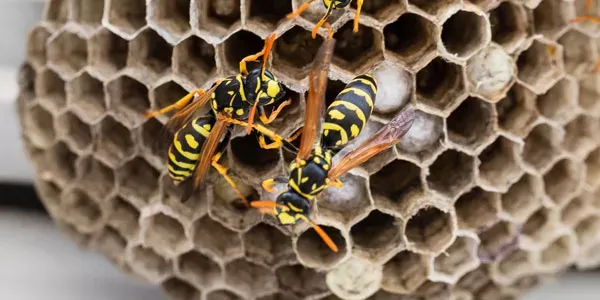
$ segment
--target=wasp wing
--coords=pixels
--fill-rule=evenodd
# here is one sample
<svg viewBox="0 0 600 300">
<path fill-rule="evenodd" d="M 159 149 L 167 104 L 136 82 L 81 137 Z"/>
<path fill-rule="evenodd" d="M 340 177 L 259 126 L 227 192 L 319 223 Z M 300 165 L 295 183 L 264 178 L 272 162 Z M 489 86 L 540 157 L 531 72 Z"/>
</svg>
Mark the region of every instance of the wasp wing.
<svg viewBox="0 0 600 300">
<path fill-rule="evenodd" d="M 204 107 L 210 99 L 216 88 L 217 88 L 219 84 L 217 81 L 210 89 L 206 91 L 186 106 L 177 112 L 169 119 L 164 127 L 172 132 L 175 132 L 191 120 L 195 113 Z"/>
<path fill-rule="evenodd" d="M 216 151 L 221 139 L 226 132 L 228 127 L 229 123 L 218 117 L 211 130 L 210 134 L 203 145 L 200 153 L 199 160 L 195 168 L 193 176 L 193 190 L 197 189 L 202 179 L 211 165 L 213 157 Z"/>
<path fill-rule="evenodd" d="M 327 39 L 321 46 L 318 51 L 311 71 L 309 75 L 309 84 L 308 95 L 306 103 L 305 116 L 304 123 L 299 150 L 297 156 L 300 159 L 306 159 L 311 152 L 316 138 L 319 133 L 321 124 L 323 120 L 325 101 L 324 97 L 331 60 L 335 44 L 335 39 Z"/>
<path fill-rule="evenodd" d="M 328 178 L 332 181 L 336 180 L 341 176 L 353 168 L 358 166 L 365 162 L 369 159 L 399 142 L 402 137 L 409 130 L 412 125 L 416 115 L 414 109 L 406 109 L 394 117 L 390 122 L 380 129 L 372 136 L 361 144 L 356 148 L 345 155 L 332 167 L 328 174 Z"/>
</svg>

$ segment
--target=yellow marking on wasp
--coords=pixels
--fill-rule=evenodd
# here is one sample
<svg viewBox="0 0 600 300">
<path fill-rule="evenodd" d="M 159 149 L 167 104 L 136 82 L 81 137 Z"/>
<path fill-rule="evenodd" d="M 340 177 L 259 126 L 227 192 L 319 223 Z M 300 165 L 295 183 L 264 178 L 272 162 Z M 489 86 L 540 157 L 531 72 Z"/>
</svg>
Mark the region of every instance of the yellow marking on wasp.
<svg viewBox="0 0 600 300">
<path fill-rule="evenodd" d="M 340 139 L 337 144 L 337 145 L 344 144 L 348 142 L 348 137 L 346 132 L 344 129 L 344 128 L 337 124 L 328 122 L 326 122 L 323 124 L 323 128 L 339 132 L 340 134 Z"/>
<path fill-rule="evenodd" d="M 339 120 L 343 120 L 345 117 L 345 115 L 339 111 L 337 110 L 332 110 L 328 112 L 328 114 L 332 119 Z"/>
<path fill-rule="evenodd" d="M 191 148 L 196 149 L 198 148 L 199 144 L 191 134 L 186 134 L 185 137 L 186 142 Z"/>
<path fill-rule="evenodd" d="M 344 94 L 348 93 L 352 91 L 353 92 L 358 96 L 364 98 L 367 102 L 367 103 L 371 108 L 373 106 L 373 102 L 370 95 L 365 91 L 358 88 L 352 87 L 351 87 L 343 90 L 342 90 L 338 96 L 339 97 Z"/>
<path fill-rule="evenodd" d="M 287 204 L 291 209 L 292 210 L 296 212 L 303 212 L 303 210 L 301 210 L 301 209 L 294 206 L 293 204 L 289 203 Z"/>
<path fill-rule="evenodd" d="M 359 78 L 355 79 L 355 80 L 371 87 L 373 93 L 376 93 L 377 89 L 374 83 L 373 84 L 374 79 L 372 76 L 366 75 L 364 75 L 372 79 L 373 81 L 362 78 Z"/>
<path fill-rule="evenodd" d="M 202 127 L 208 131 L 206 132 L 210 132 L 212 126 L 209 124 L 204 124 Z"/>
<path fill-rule="evenodd" d="M 296 221 L 296 219 L 288 213 L 284 212 L 280 212 L 277 216 L 279 220 L 280 223 L 284 225 L 290 224 L 294 224 Z"/>
<path fill-rule="evenodd" d="M 289 180 L 288 184 L 289 184 L 292 189 L 303 197 L 309 200 L 313 199 L 314 197 L 314 196 L 306 194 L 302 192 L 297 184 L 293 180 Z"/>
<path fill-rule="evenodd" d="M 280 91 L 278 84 L 274 81 L 273 82 L 272 80 L 268 82 L 267 87 L 267 95 L 272 98 L 274 98 Z"/>
<path fill-rule="evenodd" d="M 171 174 L 170 177 L 172 179 L 175 181 L 181 181 L 185 179 L 187 177 L 179 176 L 175 176 Z"/>
<path fill-rule="evenodd" d="M 169 172 L 172 174 L 183 176 L 185 177 L 186 176 L 190 175 L 192 172 L 189 170 L 175 170 L 169 163 L 168 168 Z"/>
<path fill-rule="evenodd" d="M 300 182 L 303 183 L 307 182 L 309 179 L 308 177 L 303 177 L 305 178 L 302 178 Z"/>
<path fill-rule="evenodd" d="M 317 189 L 317 185 L 315 182 L 311 187 L 311 192 L 316 190 Z"/>
<path fill-rule="evenodd" d="M 237 111 L 236 109 L 236 113 L 239 117 L 240 116 L 244 114 L 244 110 L 242 109 L 238 109 Z"/>
<path fill-rule="evenodd" d="M 230 114 L 233 112 L 233 107 L 227 107 L 223 109 L 224 112 Z"/>
<path fill-rule="evenodd" d="M 234 95 L 235 92 L 233 91 L 228 91 L 227 94 L 230 95 Z"/>
<path fill-rule="evenodd" d="M 202 126 L 200 126 L 194 122 L 192 125 L 193 129 L 205 137 L 208 137 L 210 133 L 210 125 L 208 124 L 206 124 Z M 205 127 L 208 125 L 208 128 Z M 194 148 L 196 148 L 195 146 Z"/>
<path fill-rule="evenodd" d="M 324 136 L 328 136 L 329 134 L 329 130 L 324 130 L 323 133 Z"/>
<path fill-rule="evenodd" d="M 179 140 L 175 140 L 174 143 L 176 150 L 183 156 L 187 159 L 192 160 L 197 160 L 199 156 L 199 153 L 194 154 L 194 153 L 187 152 L 183 150 L 181 142 Z"/>
<path fill-rule="evenodd" d="M 324 163 L 323 168 L 325 171 L 329 170 L 330 166 L 329 164 L 325 164 Z"/>
<path fill-rule="evenodd" d="M 339 106 L 343 106 L 348 109 L 356 113 L 358 119 L 364 124 L 366 123 L 366 117 L 363 111 L 356 105 L 350 102 L 346 101 L 336 100 L 329 106 L 332 107 Z"/>
<path fill-rule="evenodd" d="M 183 169 L 193 170 L 195 168 L 195 164 L 184 163 L 182 162 L 177 161 L 175 155 L 171 152 L 168 153 L 168 154 L 170 161 L 177 165 L 179 167 Z"/>
<path fill-rule="evenodd" d="M 243 75 L 239 74 L 236 76 L 236 80 L 237 80 L 239 84 L 239 88 L 238 92 L 240 95 L 243 101 L 247 101 L 245 93 L 243 89 L 243 83 L 242 76 Z"/>
<path fill-rule="evenodd" d="M 354 137 L 358 136 L 358 134 L 359 134 L 361 130 L 356 124 L 352 124 L 350 129 L 351 131 L 351 136 Z"/>
</svg>

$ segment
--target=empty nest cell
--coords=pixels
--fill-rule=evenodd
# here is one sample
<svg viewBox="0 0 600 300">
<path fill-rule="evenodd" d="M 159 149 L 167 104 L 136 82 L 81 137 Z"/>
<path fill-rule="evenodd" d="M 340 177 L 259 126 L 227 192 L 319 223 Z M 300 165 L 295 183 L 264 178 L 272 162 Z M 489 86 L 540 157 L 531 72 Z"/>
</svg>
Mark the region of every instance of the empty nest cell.
<svg viewBox="0 0 600 300">
<path fill-rule="evenodd" d="M 284 66 L 290 69 L 285 73 L 299 80 L 306 76 L 312 66 L 311 62 L 313 61 L 318 50 L 323 41 L 323 39 L 320 35 L 313 39 L 310 32 L 299 26 L 295 26 L 284 33 L 281 37 L 277 38 L 275 42 L 273 62 L 280 68 Z M 289 3 L 289 1 L 276 1 L 279 2 L 284 2 Z M 252 1 L 256 2 L 257 0 Z"/>
<path fill-rule="evenodd" d="M 264 267 L 251 262 L 249 262 L 244 259 L 237 259 L 237 260 L 227 263 L 225 270 L 225 279 L 228 284 L 237 288 L 243 291 L 247 294 L 254 295 L 277 291 L 277 280 L 274 273 L 270 270 Z"/>
<path fill-rule="evenodd" d="M 494 129 L 494 109 L 492 105 L 478 98 L 469 97 L 456 109 L 451 114 L 446 121 L 448 132 L 448 138 L 453 142 L 465 147 L 470 150 L 475 151 L 481 146 L 489 140 L 493 133 Z"/>
<path fill-rule="evenodd" d="M 308 229 L 299 235 L 296 241 L 296 252 L 297 256 L 305 266 L 320 269 L 327 269 L 339 262 L 344 257 L 348 251 L 345 238 L 340 231 L 340 230 L 334 227 L 321 225 L 321 228 L 327 233 L 338 248 L 338 252 L 334 252 L 326 245 L 318 234 L 312 229 Z"/>
<path fill-rule="evenodd" d="M 376 259 L 386 252 L 397 248 L 400 244 L 402 240 L 400 229 L 400 221 L 390 215 L 374 210 L 365 218 L 353 226 L 350 231 L 351 236 L 355 247 L 366 253 L 371 258 Z"/>
<path fill-rule="evenodd" d="M 552 235 L 555 231 L 554 216 L 552 212 L 542 207 L 539 209 L 532 215 L 529 218 L 524 224 L 522 228 L 522 234 L 533 242 L 538 244 L 542 244 L 548 240 Z"/>
<path fill-rule="evenodd" d="M 336 40 L 333 61 L 341 67 L 356 73 L 361 73 L 373 65 L 383 57 L 383 49 L 381 48 L 383 37 L 381 33 L 373 28 L 363 25 L 360 26 L 358 32 L 353 33 L 353 22 L 349 21 L 341 27 L 335 32 L 334 37 Z"/>
<path fill-rule="evenodd" d="M 597 73 L 592 76 L 588 76 L 584 79 L 579 82 L 579 106 L 592 115 L 597 116 L 599 115 L 600 107 L 600 102 L 597 100 L 600 95 L 600 77 Z"/>
<path fill-rule="evenodd" d="M 414 203 L 405 203 L 410 199 L 412 194 L 420 194 L 424 191 L 420 176 L 421 169 L 413 163 L 402 160 L 396 160 L 384 166 L 384 167 L 370 177 L 370 186 L 371 192 L 375 195 L 380 195 L 385 197 L 391 201 L 390 205 L 397 210 L 402 210 L 403 207 L 411 206 Z"/>
<path fill-rule="evenodd" d="M 27 41 L 27 60 L 33 65 L 37 67 L 41 67 L 46 64 L 47 51 L 46 46 L 46 42 L 50 36 L 50 32 L 45 28 L 40 25 L 37 25 L 30 30 Z"/>
<path fill-rule="evenodd" d="M 129 261 L 133 269 L 136 269 L 140 273 L 144 274 L 144 276 L 153 282 L 158 282 L 172 272 L 172 267 L 169 261 L 162 257 L 150 248 L 142 246 L 137 246 L 131 250 L 131 261 Z"/>
<path fill-rule="evenodd" d="M 177 39 L 187 32 L 190 28 L 190 0 L 152 0 L 148 6 L 149 12 L 149 18 L 156 26 L 172 35 L 175 41 Z"/>
<path fill-rule="evenodd" d="M 435 16 L 444 12 L 461 2 L 457 0 L 449 0 L 451 1 L 443 0 L 410 0 L 407 2 L 411 5 L 415 6 L 420 9 L 427 13 Z"/>
<path fill-rule="evenodd" d="M 513 281 L 512 280 L 532 272 L 533 268 L 533 265 L 530 253 L 526 251 L 517 248 L 507 253 L 505 257 L 500 260 L 497 265 L 497 270 L 499 274 L 507 280 Z"/>
<path fill-rule="evenodd" d="M 433 60 L 425 67 L 418 72 L 416 76 L 416 84 L 417 100 L 447 114 L 449 109 L 456 105 L 463 97 L 465 93 L 465 82 L 461 66 L 448 62 L 439 56 Z"/>
<path fill-rule="evenodd" d="M 58 186 L 55 182 L 46 180 L 35 180 L 35 187 L 37 192 L 40 196 L 40 199 L 44 205 L 45 208 L 51 213 L 55 212 L 58 208 L 60 204 L 60 199 L 62 191 L 60 186 Z"/>
<path fill-rule="evenodd" d="M 404 13 L 397 20 L 390 24 L 386 25 L 383 32 L 385 40 L 385 47 L 388 52 L 398 57 L 398 59 L 406 63 L 411 66 L 415 66 L 420 64 L 427 60 L 432 55 L 435 50 L 435 41 L 436 27 L 432 22 L 419 15 L 411 13 Z"/>
<path fill-rule="evenodd" d="M 455 279 L 457 279 L 464 275 L 466 272 L 472 269 L 477 265 L 478 261 L 476 253 L 477 247 L 477 242 L 471 238 L 462 236 L 458 236 L 450 247 L 445 251 L 446 253 L 442 254 L 435 258 L 433 268 L 435 271 Z"/>
<path fill-rule="evenodd" d="M 201 293 L 189 283 L 183 280 L 176 277 L 172 277 L 164 281 L 161 286 L 168 298 L 175 300 L 180 300 L 199 299 Z"/>
<path fill-rule="evenodd" d="M 74 189 L 64 194 L 61 200 L 61 212 L 65 214 L 65 218 L 72 224 L 79 229 L 87 233 L 94 231 L 94 227 L 98 226 L 102 219 L 103 215 L 99 203 L 89 195 L 80 189 Z"/>
<path fill-rule="evenodd" d="M 109 226 L 103 228 L 99 233 L 95 239 L 94 244 L 94 248 L 105 256 L 109 258 L 114 264 L 120 265 L 125 255 L 125 250 L 127 242 L 118 232 Z"/>
<path fill-rule="evenodd" d="M 104 115 L 106 111 L 106 102 L 103 84 L 101 81 L 93 77 L 88 72 L 84 72 L 72 80 L 67 85 L 67 100 L 72 110 L 86 122 L 94 122 Z"/>
<path fill-rule="evenodd" d="M 230 184 L 224 180 L 222 176 L 214 175 L 219 177 L 217 182 L 213 185 L 211 198 L 209 205 L 209 213 L 212 218 L 230 229 L 237 231 L 246 231 L 261 221 L 261 215 L 257 209 L 248 209 L 236 193 L 232 189 Z M 233 176 L 233 178 L 242 194 L 244 194 L 247 200 L 251 202 L 259 199 L 259 193 L 251 186 Z"/>
<path fill-rule="evenodd" d="M 59 71 L 65 75 L 70 76 L 77 72 L 86 65 L 88 57 L 88 52 L 85 39 L 72 32 L 67 31 L 63 31 L 53 38 L 48 43 L 48 57 L 49 63 L 56 67 Z"/>
<path fill-rule="evenodd" d="M 42 159 L 44 160 L 38 162 L 38 166 L 42 171 L 44 176 L 51 175 L 53 180 L 55 180 L 59 183 L 64 186 L 71 182 L 76 176 L 75 164 L 77 156 L 68 146 L 68 145 L 61 141 L 55 144 L 48 150 L 44 153 Z M 45 172 L 49 172 L 46 175 Z"/>
<path fill-rule="evenodd" d="M 115 185 L 115 177 L 113 169 L 112 169 L 101 162 L 90 157 L 81 157 L 78 163 L 78 175 L 80 179 L 80 184 L 86 191 L 88 193 L 100 199 L 105 197 L 112 192 Z"/>
<path fill-rule="evenodd" d="M 386 19 L 390 16 L 398 13 L 398 9 L 405 9 L 406 4 L 401 0 L 396 0 L 384 1 L 378 0 L 380 1 L 376 1 L 364 2 L 364 3 L 361 9 L 361 14 L 369 15 L 378 20 L 382 20 Z M 357 10 L 357 1 L 351 1 L 350 7 Z"/>
<path fill-rule="evenodd" d="M 160 109 L 171 105 L 177 101 L 181 97 L 185 96 L 188 92 L 182 87 L 177 83 L 173 81 L 168 81 L 163 83 L 157 87 L 152 90 L 154 105 L 153 105 L 156 109 Z"/>
<path fill-rule="evenodd" d="M 108 23 L 112 26 L 122 35 L 129 37 L 134 35 L 134 33 L 146 25 L 146 9 L 145 0 L 110 0 L 108 6 Z"/>
<path fill-rule="evenodd" d="M 66 94 L 65 81 L 56 73 L 48 69 L 45 70 L 45 71 L 38 73 L 35 81 L 35 90 L 39 103 L 56 112 L 63 110 L 66 105 Z"/>
<path fill-rule="evenodd" d="M 70 1 L 66 0 L 50 0 L 45 8 L 44 15 L 44 20 L 47 21 L 56 26 L 64 25 L 68 20 L 69 8 Z"/>
<path fill-rule="evenodd" d="M 429 174 L 426 179 L 429 187 L 445 196 L 452 198 L 456 196 L 473 181 L 474 171 L 474 159 L 471 157 L 455 150 L 450 149 L 442 153 L 429 168 Z"/>
<path fill-rule="evenodd" d="M 499 206 L 499 199 L 500 195 L 496 193 L 486 191 L 478 187 L 476 187 L 467 193 L 462 195 L 456 202 L 455 205 L 459 228 L 472 229 L 477 230 L 482 228 L 486 228 L 493 225 L 498 220 Z"/>
<path fill-rule="evenodd" d="M 44 147 L 49 146 L 53 142 L 56 135 L 54 128 L 54 118 L 49 112 L 40 106 L 36 105 L 28 109 L 25 113 L 24 129 L 33 145 L 40 147 Z"/>
<path fill-rule="evenodd" d="M 541 114 L 551 119 L 562 123 L 570 119 L 573 115 L 576 109 L 578 92 L 577 82 L 576 81 L 566 78 L 557 83 L 545 93 L 539 96 L 537 100 L 537 107 Z"/>
<path fill-rule="evenodd" d="M 240 20 L 240 0 L 233 0 L 225 1 L 211 0 L 209 1 L 197 1 L 197 10 L 203 12 L 201 17 L 207 18 L 206 21 L 211 23 L 213 23 L 209 25 L 217 25 L 220 27 L 227 29 L 233 25 Z"/>
<path fill-rule="evenodd" d="M 501 198 L 502 210 L 506 213 L 517 223 L 522 223 L 535 211 L 541 206 L 541 191 L 542 183 L 540 178 L 527 174 L 525 174 L 515 183 L 510 187 L 506 193 L 502 194 Z"/>
<path fill-rule="evenodd" d="M 92 135 L 91 131 L 90 126 L 83 122 L 75 115 L 70 112 L 67 112 L 58 118 L 56 124 L 58 133 L 62 136 L 64 140 L 71 144 L 74 149 L 81 151 L 86 149 L 91 143 L 92 139 Z"/>
<path fill-rule="evenodd" d="M 242 253 L 242 243 L 241 239 L 237 233 L 226 228 L 217 222 L 208 217 L 204 217 L 195 222 L 193 232 L 194 230 L 193 240 L 196 248 L 205 252 L 210 253 L 217 257 L 224 259 L 237 256 Z"/>
<path fill-rule="evenodd" d="M 229 68 L 238 72 L 239 68 L 239 62 L 247 56 L 261 51 L 264 45 L 264 41 L 254 33 L 244 30 L 237 32 L 227 39 L 223 44 L 226 62 Z"/>
<path fill-rule="evenodd" d="M 538 115 L 536 108 L 536 101 L 537 97 L 534 92 L 533 92 L 521 84 L 515 83 L 508 92 L 507 95 L 496 104 L 496 108 L 498 120 L 498 124 L 501 129 L 505 130 L 518 137 L 523 138 L 529 131 L 537 119 Z"/>
<path fill-rule="evenodd" d="M 241 163 L 242 165 L 259 174 L 275 168 L 280 160 L 280 155 L 278 150 L 276 149 L 267 150 L 260 147 L 259 142 L 259 135 L 254 130 L 250 135 L 246 135 L 241 137 L 235 138 L 231 140 L 231 152 L 237 162 Z"/>
<path fill-rule="evenodd" d="M 280 289 L 290 293 L 297 297 L 302 298 L 324 294 L 330 291 L 325 283 L 325 274 L 298 264 L 293 265 L 289 265 L 278 268 L 275 273 L 278 279 Z"/>
<path fill-rule="evenodd" d="M 72 17 L 77 23 L 86 27 L 90 29 L 95 29 L 101 25 L 104 8 L 104 4 L 105 0 L 83 0 L 72 2 L 72 11 L 73 9 Z"/>
<path fill-rule="evenodd" d="M 442 26 L 441 38 L 441 42 L 447 52 L 459 58 L 467 58 L 482 48 L 490 39 L 489 22 L 484 16 L 472 11 L 459 10 L 444 22 Z"/>
<path fill-rule="evenodd" d="M 552 86 L 560 76 L 562 72 L 562 66 L 557 55 L 553 55 L 549 49 L 556 49 L 556 51 L 562 51 L 557 48 L 561 46 L 544 42 L 535 38 L 529 48 L 519 54 L 517 61 L 516 61 L 518 69 L 518 78 L 525 84 L 537 93 L 542 93 Z"/>
<path fill-rule="evenodd" d="M 567 159 L 563 159 L 555 164 L 544 176 L 544 183 L 546 194 L 551 198 L 554 203 L 561 206 L 571 199 L 581 186 L 583 174 L 581 165 Z"/>
<path fill-rule="evenodd" d="M 501 221 L 483 231 L 479 232 L 480 246 L 478 250 L 478 257 L 483 262 L 491 262 L 503 257 L 514 248 L 515 248 L 518 242 L 518 237 L 513 226 L 509 222 Z"/>
<path fill-rule="evenodd" d="M 257 225 L 247 232 L 243 237 L 245 256 L 257 262 L 260 262 L 268 266 L 272 266 L 280 263 L 283 261 L 287 261 L 295 259 L 295 254 L 292 248 L 292 242 L 291 238 L 285 235 L 279 229 L 264 223 L 262 223 Z"/>
<path fill-rule="evenodd" d="M 587 193 L 583 193 L 583 194 L 577 197 L 572 200 L 562 209 L 561 214 L 561 219 L 562 223 L 569 227 L 573 227 L 586 217 L 589 216 L 592 206 L 589 205 L 591 199 L 594 199 L 595 195 Z"/>
<path fill-rule="evenodd" d="M 223 271 L 219 264 L 215 262 L 210 258 L 196 251 L 191 251 L 181 255 L 178 259 L 178 269 L 181 276 L 194 285 L 207 288 L 220 282 L 223 277 Z"/>
<path fill-rule="evenodd" d="M 558 238 L 551 243 L 546 249 L 541 252 L 541 262 L 544 268 L 551 269 L 556 269 L 567 265 L 571 261 L 573 256 L 576 253 L 574 248 L 575 244 L 574 237 L 566 235 Z"/>
<path fill-rule="evenodd" d="M 162 123 L 155 118 L 151 118 L 142 125 L 141 130 L 141 145 L 146 152 L 151 155 L 146 156 L 152 164 L 157 166 L 164 167 L 165 162 L 165 158 L 167 154 L 165 150 L 168 146 L 171 141 L 163 139 L 157 139 L 157 137 L 162 136 L 166 130 Z"/>
<path fill-rule="evenodd" d="M 494 142 L 481 152 L 478 158 L 480 162 L 479 167 L 479 172 L 480 180 L 487 186 L 495 189 L 499 191 L 506 191 L 512 183 L 516 180 L 522 172 L 518 164 L 518 159 L 520 148 L 516 143 L 504 137 L 500 136 Z"/>
<path fill-rule="evenodd" d="M 137 236 L 139 229 L 139 221 L 140 213 L 137 208 L 122 198 L 117 196 L 112 202 L 112 210 L 113 212 L 110 216 L 108 223 L 114 228 L 123 236 L 128 238 L 132 238 Z"/>
<path fill-rule="evenodd" d="M 148 95 L 148 90 L 145 85 L 128 76 L 121 76 L 108 83 L 107 88 L 110 106 L 115 110 L 114 113 L 122 120 L 126 122 L 130 126 L 143 120 L 143 114 L 149 110 L 150 106 Z"/>
<path fill-rule="evenodd" d="M 592 39 L 583 33 L 574 29 L 572 29 L 562 35 L 558 42 L 562 45 L 565 70 L 568 73 L 575 76 L 580 77 L 587 75 L 590 69 L 594 64 L 596 59 L 593 54 L 596 48 Z"/>
<path fill-rule="evenodd" d="M 501 45 L 511 53 L 515 48 L 528 34 L 528 21 L 527 10 L 520 4 L 508 1 L 507 0 L 491 11 L 489 16 L 492 33 L 492 40 Z"/>
<path fill-rule="evenodd" d="M 523 157 L 524 162 L 538 171 L 544 171 L 554 163 L 560 154 L 559 146 L 563 138 L 564 134 L 548 124 L 539 124 L 531 131 L 525 140 L 522 157 Z"/>
<path fill-rule="evenodd" d="M 581 115 L 566 125 L 565 129 L 566 133 L 565 138 L 562 146 L 568 151 L 575 154 L 577 156 L 585 156 L 595 148 L 598 146 L 598 140 L 596 135 L 596 131 L 600 126 L 600 122 L 597 118 Z"/>
<path fill-rule="evenodd" d="M 184 247 L 187 242 L 187 240 L 184 229 L 181 223 L 172 217 L 161 213 L 159 213 L 149 217 L 148 216 L 146 228 L 144 235 L 144 244 L 151 247 L 158 253 L 163 256 L 169 257 L 173 257 L 181 252 L 182 247 Z"/>
<path fill-rule="evenodd" d="M 127 65 L 136 68 L 138 68 L 143 72 L 149 71 L 156 75 L 160 75 L 170 71 L 172 55 L 172 46 L 167 43 L 163 38 L 154 31 L 149 29 L 147 29 L 135 36 L 135 38 L 130 42 L 127 61 Z"/>
<path fill-rule="evenodd" d="M 146 203 L 150 202 L 150 198 L 157 192 L 158 186 L 158 181 L 159 173 L 141 157 L 135 157 L 117 170 L 117 180 L 119 183 L 121 195 L 139 203 Z"/>
<path fill-rule="evenodd" d="M 438 253 L 444 250 L 455 234 L 455 227 L 453 218 L 451 214 L 433 206 L 429 206 L 420 210 L 414 215 L 409 218 L 404 230 L 408 243 L 418 251 L 426 253 Z"/>
<path fill-rule="evenodd" d="M 383 268 L 382 288 L 387 291 L 395 293 L 407 294 L 414 291 L 427 280 L 428 266 L 426 260 L 421 256 L 415 253 L 408 251 L 402 251 L 387 262 Z"/>
<path fill-rule="evenodd" d="M 202 39 L 196 36 L 191 36 L 176 45 L 174 49 L 173 60 L 173 69 L 174 73 L 182 76 L 199 86 L 205 83 L 209 76 L 216 72 L 215 50 L 214 46 L 208 43 Z"/>
<path fill-rule="evenodd" d="M 118 166 L 126 159 L 132 156 L 135 150 L 135 146 L 130 131 L 120 123 L 110 116 L 106 116 L 99 124 L 99 132 L 100 136 L 95 155 L 112 166 Z"/>
<path fill-rule="evenodd" d="M 580 246 L 584 248 L 588 246 L 593 245 L 598 235 L 600 228 L 600 217 L 596 216 L 597 215 L 592 215 L 579 222 L 574 229 Z"/>
<path fill-rule="evenodd" d="M 594 188 L 598 187 L 600 184 L 600 148 L 597 148 L 588 155 L 585 161 L 587 169 L 586 184 Z"/>
<path fill-rule="evenodd" d="M 570 18 L 569 13 L 569 4 L 559 0 L 548 0 L 546 1 L 542 1 L 533 11 L 533 21 L 536 32 L 543 34 L 552 40 L 557 35 L 567 26 Z"/>
<path fill-rule="evenodd" d="M 279 23 L 280 21 L 285 20 L 286 15 L 293 10 L 291 1 L 265 0 L 250 0 L 249 19 L 257 21 L 263 24 L 268 24 L 273 27 Z"/>
<path fill-rule="evenodd" d="M 95 33 L 88 41 L 89 54 L 88 63 L 94 69 L 107 76 L 109 76 L 122 69 L 126 66 L 128 50 L 129 48 L 128 41 L 108 30 L 103 29 Z"/>
</svg>

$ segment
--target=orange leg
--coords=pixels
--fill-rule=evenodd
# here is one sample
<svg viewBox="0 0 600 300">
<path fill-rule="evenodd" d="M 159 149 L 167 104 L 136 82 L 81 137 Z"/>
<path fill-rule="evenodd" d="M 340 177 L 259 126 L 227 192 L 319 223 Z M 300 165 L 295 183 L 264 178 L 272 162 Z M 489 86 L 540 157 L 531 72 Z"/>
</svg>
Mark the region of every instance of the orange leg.
<svg viewBox="0 0 600 300">
<path fill-rule="evenodd" d="M 261 112 L 260 119 L 264 124 L 269 124 L 274 121 L 283 108 L 291 104 L 292 100 L 288 99 L 280 104 L 276 109 L 272 111 L 270 115 L 267 117 L 263 110 L 262 114 Z"/>
<path fill-rule="evenodd" d="M 206 92 L 202 89 L 198 89 L 191 92 L 182 98 L 177 101 L 176 103 L 155 111 L 144 113 L 145 117 L 150 118 L 154 117 L 158 115 L 161 115 L 176 109 L 179 110 L 186 106 L 193 98 L 196 93 L 200 96 L 204 94 Z"/>
<path fill-rule="evenodd" d="M 359 26 L 359 20 L 361 9 L 363 4 L 363 0 L 357 0 L 357 7 L 353 25 L 353 31 L 354 33 L 358 32 Z"/>
<path fill-rule="evenodd" d="M 324 17 L 319 20 L 319 21 L 315 26 L 312 31 L 312 37 L 313 39 L 316 38 L 317 33 L 320 28 L 324 25 L 326 21 L 326 17 Z"/>
<path fill-rule="evenodd" d="M 571 20 L 569 23 L 574 24 L 572 23 L 577 23 L 583 21 L 589 21 L 598 24 L 600 24 L 600 17 L 595 16 L 583 15 L 584 16 L 579 16 Z"/>
<path fill-rule="evenodd" d="M 274 42 L 275 36 L 273 33 L 272 35 L 268 37 L 265 41 L 265 44 L 263 48 L 260 52 L 250 55 L 247 56 L 242 59 L 239 64 L 240 73 L 245 75 L 248 73 L 247 70 L 247 62 L 252 61 L 257 61 L 259 57 L 264 56 L 265 56 L 265 59 L 263 61 L 263 67 L 266 63 L 266 58 L 270 52 L 271 49 Z"/>
<path fill-rule="evenodd" d="M 585 5 L 584 8 L 587 12 L 590 9 L 592 4 L 593 4 L 593 0 L 587 0 Z"/>
<path fill-rule="evenodd" d="M 301 13 L 305 11 L 315 0 L 311 0 L 309 1 L 304 3 L 296 10 L 286 15 L 287 18 L 290 19 L 298 17 Z"/>
</svg>

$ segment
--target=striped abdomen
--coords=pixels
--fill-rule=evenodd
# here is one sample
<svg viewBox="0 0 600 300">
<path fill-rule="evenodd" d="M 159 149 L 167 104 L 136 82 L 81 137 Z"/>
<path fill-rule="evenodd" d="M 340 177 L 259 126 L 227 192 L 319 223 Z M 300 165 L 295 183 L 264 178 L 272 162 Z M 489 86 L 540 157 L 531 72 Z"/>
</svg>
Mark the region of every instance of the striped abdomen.
<svg viewBox="0 0 600 300">
<path fill-rule="evenodd" d="M 374 102 L 376 98 L 377 86 L 375 78 L 368 74 L 364 74 L 356 77 L 350 82 L 346 86 L 337 96 L 335 100 L 328 107 L 323 125 L 322 146 L 333 149 L 342 147 L 350 141 L 360 134 L 370 117 L 373 109 Z"/>
<path fill-rule="evenodd" d="M 209 135 L 215 120 L 213 116 L 204 116 L 192 120 L 174 134 L 173 141 L 168 150 L 168 169 L 170 177 L 176 182 L 183 181 L 193 174 L 194 169 L 199 157 L 202 146 Z"/>
</svg>

